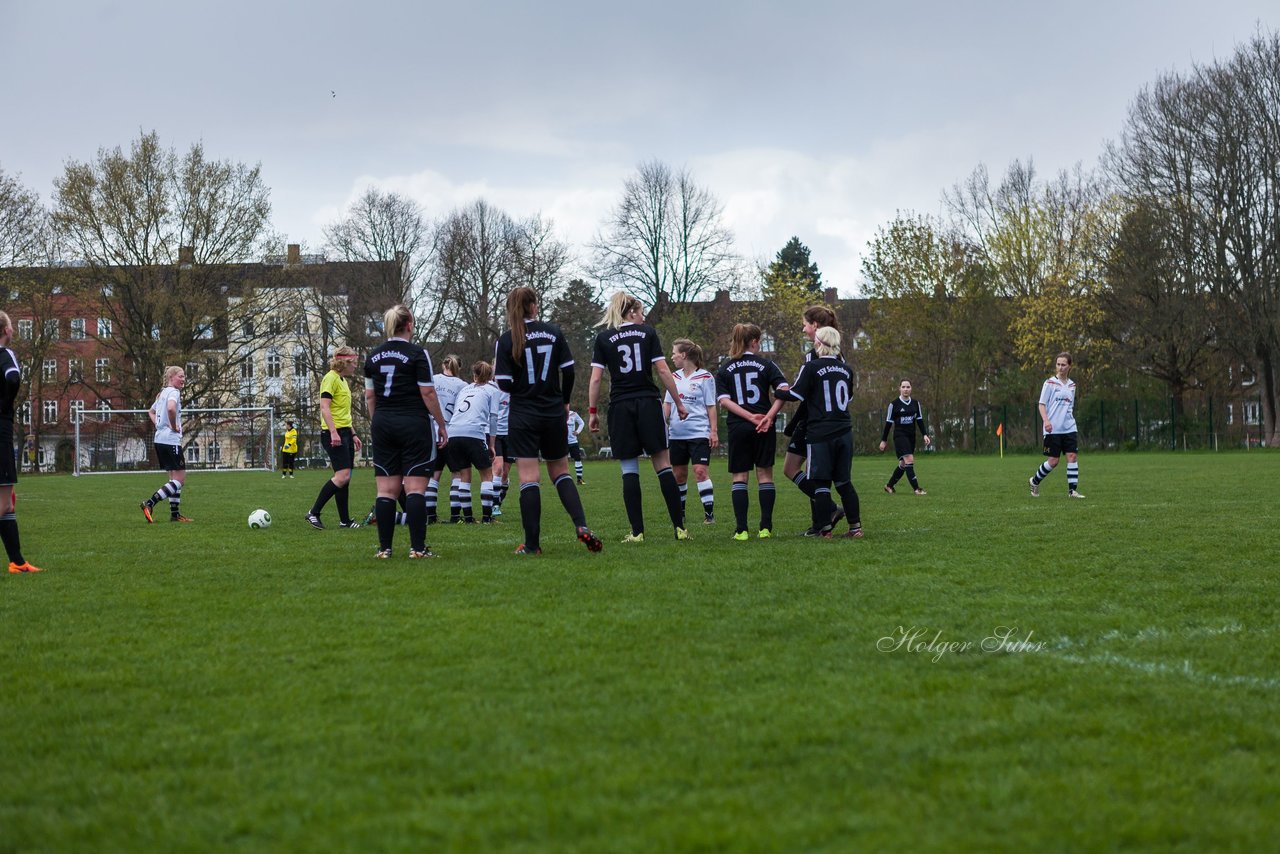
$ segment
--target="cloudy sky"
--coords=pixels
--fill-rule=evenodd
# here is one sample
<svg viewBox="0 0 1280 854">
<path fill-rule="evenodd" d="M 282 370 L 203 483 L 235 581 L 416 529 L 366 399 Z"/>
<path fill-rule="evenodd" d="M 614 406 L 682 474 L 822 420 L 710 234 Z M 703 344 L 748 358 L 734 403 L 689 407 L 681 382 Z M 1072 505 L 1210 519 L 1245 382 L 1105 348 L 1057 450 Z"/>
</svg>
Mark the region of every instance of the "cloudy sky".
<svg viewBox="0 0 1280 854">
<path fill-rule="evenodd" d="M 1093 167 L 1106 141 L 1117 137 L 1132 95 L 1161 74 L 1227 55 L 1257 27 L 1280 28 L 1274 0 L 1035 3 L 1019 2 L 840 2 L 691 0 L 620 4 L 555 0 L 548 2 L 242 2 L 0 0 L 0 167 L 48 199 L 66 161 L 91 159 L 100 147 L 126 146 L 146 129 L 180 150 L 201 139 L 209 156 L 260 164 L 272 194 L 275 228 L 315 251 L 323 247 L 322 228 L 369 185 L 408 194 L 435 217 L 482 196 L 518 218 L 542 211 L 577 248 L 589 242 L 636 164 L 654 157 L 688 169 L 720 198 L 743 255 L 767 260 L 794 234 L 810 246 L 827 284 L 850 296 L 859 290 L 859 257 L 870 237 L 899 210 L 938 213 L 941 193 L 983 163 L 997 176 L 1014 158 L 1033 159 L 1042 175 L 1077 164 Z"/>
</svg>

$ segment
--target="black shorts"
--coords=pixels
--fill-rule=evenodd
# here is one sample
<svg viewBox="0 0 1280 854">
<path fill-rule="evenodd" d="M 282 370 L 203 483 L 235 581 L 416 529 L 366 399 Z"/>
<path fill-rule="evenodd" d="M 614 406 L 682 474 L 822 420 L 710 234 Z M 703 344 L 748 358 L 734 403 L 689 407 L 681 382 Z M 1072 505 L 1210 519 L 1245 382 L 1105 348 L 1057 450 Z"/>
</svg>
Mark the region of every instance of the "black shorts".
<svg viewBox="0 0 1280 854">
<path fill-rule="evenodd" d="M 670 440 L 670 461 L 673 466 L 686 466 L 692 463 L 696 465 L 708 465 L 710 458 L 710 444 L 707 438 L 686 440 L 678 439 Z"/>
<path fill-rule="evenodd" d="M 437 451 L 432 461 L 430 469 L 431 476 L 437 475 L 443 472 L 447 467 L 447 454 L 448 444 L 445 449 Z M 450 438 L 450 443 L 453 441 Z"/>
<path fill-rule="evenodd" d="M 728 441 L 728 470 L 731 474 L 748 472 L 755 468 L 771 468 L 776 463 L 777 433 L 771 428 L 767 433 L 758 433 L 754 424 L 750 422 L 739 422 L 729 426 Z"/>
<path fill-rule="evenodd" d="M 580 443 L 576 442 L 569 443 L 567 452 L 569 457 L 576 461 L 581 461 L 584 459 Z"/>
<path fill-rule="evenodd" d="M 893 444 L 896 456 L 900 458 L 909 454 L 913 455 L 915 450 L 915 433 L 903 434 L 895 431 L 893 435 Z"/>
<path fill-rule="evenodd" d="M 800 456 L 805 456 L 807 444 L 807 420 L 794 420 L 788 424 L 784 434 L 790 437 L 786 448 L 786 452 Z"/>
<path fill-rule="evenodd" d="M 166 471 L 185 470 L 185 461 L 183 447 L 179 444 L 170 444 L 154 443 L 154 447 L 160 468 Z"/>
<path fill-rule="evenodd" d="M 504 449 L 514 459 L 536 459 L 540 456 L 547 461 L 564 459 L 568 454 L 568 446 L 565 416 L 561 414 L 552 416 L 512 411 L 509 417 L 509 427 Z"/>
<path fill-rule="evenodd" d="M 341 442 L 338 446 L 330 445 L 330 435 L 328 430 L 320 430 L 320 445 L 326 452 L 330 460 L 332 468 L 335 472 L 353 468 L 354 456 L 353 435 L 353 429 L 349 427 L 343 427 L 337 429 Z"/>
<path fill-rule="evenodd" d="M 638 458 L 645 452 L 651 456 L 668 448 L 667 432 L 659 399 L 646 397 L 628 399 L 610 405 L 608 412 L 608 427 L 612 456 L 620 460 Z"/>
<path fill-rule="evenodd" d="M 851 432 L 823 441 L 810 442 L 807 447 L 806 464 L 806 475 L 811 481 L 842 483 L 850 481 L 853 446 Z"/>
<path fill-rule="evenodd" d="M 373 444 L 373 462 L 376 474 L 382 476 L 429 477 L 435 450 L 434 436 L 429 417 L 424 414 L 391 413 L 375 410 L 371 428 L 371 440 Z"/>
<path fill-rule="evenodd" d="M 492 458 L 485 440 L 472 437 L 455 437 L 449 439 L 444 451 L 440 456 L 446 460 L 449 470 L 454 473 L 470 468 L 475 468 L 479 470 L 489 470 L 492 466 Z"/>
<path fill-rule="evenodd" d="M 12 424 L 8 423 L 7 430 L 0 426 L 0 486 L 11 486 L 17 483 L 17 475 L 16 452 L 13 433 Z"/>
<path fill-rule="evenodd" d="M 1078 432 L 1074 432 L 1059 434 L 1051 433 L 1044 436 L 1044 448 L 1043 452 L 1045 456 L 1056 458 L 1068 453 L 1078 453 Z"/>
<path fill-rule="evenodd" d="M 512 451 L 509 441 L 509 434 L 505 435 L 499 435 L 495 437 L 495 458 L 501 458 L 507 463 L 511 463 L 515 461 L 517 457 Z"/>
</svg>

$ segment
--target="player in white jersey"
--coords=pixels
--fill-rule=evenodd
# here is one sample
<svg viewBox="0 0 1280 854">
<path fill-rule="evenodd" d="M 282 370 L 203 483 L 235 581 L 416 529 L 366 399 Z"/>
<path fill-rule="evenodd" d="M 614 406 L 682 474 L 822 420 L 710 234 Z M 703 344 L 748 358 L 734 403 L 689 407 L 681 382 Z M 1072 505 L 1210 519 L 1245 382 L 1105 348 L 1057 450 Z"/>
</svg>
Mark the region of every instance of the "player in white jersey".
<svg viewBox="0 0 1280 854">
<path fill-rule="evenodd" d="M 154 446 L 161 468 L 168 472 L 169 480 L 149 498 L 140 504 L 142 512 L 148 523 L 153 522 L 152 509 L 163 500 L 167 499 L 170 507 L 170 522 L 189 522 L 193 521 L 180 513 L 181 495 L 186 476 L 184 455 L 182 446 L 181 391 L 185 384 L 185 371 L 179 366 L 168 366 L 164 374 L 164 387 L 148 412 L 155 429 Z"/>
<path fill-rule="evenodd" d="M 491 424 L 491 433 L 495 438 L 495 457 L 493 463 L 492 483 L 494 494 L 494 517 L 502 516 L 501 507 L 508 490 L 508 478 L 510 467 L 515 461 L 515 457 L 511 456 L 506 446 L 508 431 L 511 395 L 503 391 L 493 382 L 493 388 L 499 396 L 497 412 Z"/>
<path fill-rule="evenodd" d="M 1067 485 L 1069 497 L 1081 499 L 1086 497 L 1078 491 L 1079 478 L 1078 455 L 1078 434 L 1074 411 L 1076 384 L 1068 378 L 1073 362 L 1069 353 L 1063 352 L 1057 355 L 1055 362 L 1055 376 L 1050 378 L 1043 384 L 1038 406 L 1043 428 L 1044 453 L 1047 458 L 1029 480 L 1031 495 L 1038 498 L 1040 482 L 1058 465 L 1060 457 L 1065 454 L 1067 461 Z"/>
<path fill-rule="evenodd" d="M 677 370 L 673 372 L 676 388 L 688 412 L 688 418 L 681 421 L 676 413 L 670 391 L 664 395 L 663 412 L 668 429 L 672 469 L 679 486 L 682 506 L 687 504 L 689 463 L 693 463 L 695 480 L 704 512 L 704 525 L 715 522 L 713 485 L 708 472 L 710 452 L 719 446 L 715 377 L 706 369 L 701 347 L 687 338 L 673 341 L 671 359 Z"/>
<path fill-rule="evenodd" d="M 584 473 L 583 452 L 578 437 L 581 432 L 586 427 L 586 423 L 576 411 L 570 410 L 567 417 L 567 440 L 569 457 L 574 460 L 577 482 L 580 486 L 584 484 Z"/>
<path fill-rule="evenodd" d="M 491 382 L 493 374 L 492 368 L 487 362 L 479 361 L 472 366 L 473 382 L 462 389 L 455 398 L 453 414 L 448 423 L 449 442 L 445 450 L 448 465 L 456 485 L 457 504 L 452 506 L 450 522 L 474 522 L 471 493 L 471 469 L 475 468 L 481 477 L 482 523 L 491 523 L 494 500 L 492 477 L 494 455 L 494 439 L 490 429 L 497 412 L 501 391 Z"/>
</svg>

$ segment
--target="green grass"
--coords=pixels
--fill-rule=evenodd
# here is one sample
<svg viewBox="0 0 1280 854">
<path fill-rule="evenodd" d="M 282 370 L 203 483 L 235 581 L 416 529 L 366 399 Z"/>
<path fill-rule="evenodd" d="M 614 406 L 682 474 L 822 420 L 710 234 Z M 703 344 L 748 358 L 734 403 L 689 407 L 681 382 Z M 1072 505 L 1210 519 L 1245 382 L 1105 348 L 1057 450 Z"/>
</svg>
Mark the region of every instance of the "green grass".
<svg viewBox="0 0 1280 854">
<path fill-rule="evenodd" d="M 136 506 L 163 478 L 138 475 L 24 480 L 18 506 L 26 555 L 46 573 L 0 578 L 0 714 L 0 850 L 757 850 L 1271 848 L 1279 830 L 1280 771 L 1277 507 L 1280 455 L 1258 453 L 1083 455 L 1083 501 L 1068 501 L 1061 469 L 1030 499 L 1025 481 L 1040 458 L 925 456 L 917 466 L 929 497 L 881 492 L 890 457 L 855 459 L 866 540 L 803 541 L 807 510 L 790 484 L 780 484 L 776 540 L 735 543 L 724 462 L 714 464 L 719 524 L 680 544 L 670 539 L 655 480 L 644 473 L 650 541 L 625 546 L 617 464 L 590 463 L 583 500 L 607 547 L 593 556 L 577 544 L 552 490 L 544 486 L 543 558 L 510 556 L 521 537 L 514 491 L 500 527 L 433 527 L 429 540 L 442 559 L 409 563 L 402 528 L 393 561 L 373 561 L 374 531 L 312 530 L 301 520 L 324 476 L 314 471 L 287 482 L 266 473 L 191 474 L 183 506 L 196 525 L 144 524 Z M 1002 625 L 1038 648 L 983 651 Z M 935 649 L 879 649 L 915 628 Z M 250 532 L 244 518 L 260 505 L 276 516 L 271 530 Z M 353 510 L 367 510 L 373 477 L 359 470 Z"/>
</svg>

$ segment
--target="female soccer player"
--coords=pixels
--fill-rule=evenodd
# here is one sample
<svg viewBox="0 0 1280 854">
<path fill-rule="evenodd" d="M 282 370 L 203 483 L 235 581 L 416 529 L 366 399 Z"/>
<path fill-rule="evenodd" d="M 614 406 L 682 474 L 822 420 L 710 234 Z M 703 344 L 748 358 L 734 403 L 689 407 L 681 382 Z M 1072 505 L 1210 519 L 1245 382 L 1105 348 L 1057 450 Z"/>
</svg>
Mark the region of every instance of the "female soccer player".
<svg viewBox="0 0 1280 854">
<path fill-rule="evenodd" d="M 362 442 L 353 430 L 350 404 L 351 396 L 346 379 L 355 373 L 357 352 L 347 345 L 336 349 L 330 361 L 330 369 L 321 382 L 320 410 L 322 423 L 320 443 L 329 456 L 334 474 L 322 487 L 312 507 L 304 518 L 314 528 L 325 529 L 320 514 L 328 501 L 333 497 L 338 509 L 340 528 L 359 528 L 359 523 L 351 519 L 349 511 L 349 486 L 355 454 L 361 450 Z"/>
<path fill-rule="evenodd" d="M 370 417 L 377 491 L 376 516 L 380 546 L 374 557 L 385 559 L 391 556 L 396 520 L 396 501 L 402 490 L 406 493 L 406 513 L 410 540 L 409 559 L 436 557 L 426 542 L 426 514 L 425 493 L 436 446 L 443 446 L 448 438 L 444 418 L 435 392 L 430 358 L 422 347 L 410 341 L 414 323 L 411 311 L 405 305 L 395 305 L 384 314 L 384 330 L 388 340 L 369 354 L 364 367 L 365 386 L 364 395 Z M 436 423 L 433 445 L 432 418 Z"/>
<path fill-rule="evenodd" d="M 527 287 L 516 287 L 508 296 L 506 310 L 508 329 L 500 336 L 496 350 L 495 382 L 510 398 L 507 450 L 515 459 L 520 486 L 519 501 L 525 538 L 515 554 L 536 555 L 541 554 L 540 533 L 541 506 L 539 456 L 546 461 L 546 469 L 563 506 L 573 522 L 577 539 L 593 552 L 601 551 L 603 543 L 587 525 L 584 509 L 572 477 L 568 473 L 566 425 L 574 379 L 574 360 L 567 340 L 558 326 L 538 320 L 537 292 Z"/>
<path fill-rule="evenodd" d="M 663 413 L 668 429 L 672 468 L 680 489 L 682 507 L 687 506 L 687 486 L 689 463 L 693 463 L 695 479 L 704 514 L 704 524 L 713 524 L 715 520 L 713 487 L 708 470 L 710 452 L 718 447 L 718 419 L 716 411 L 716 385 L 714 376 L 704 368 L 705 363 L 702 348 L 690 340 L 681 338 L 673 342 L 671 359 L 676 368 L 673 376 L 679 393 L 690 415 L 684 420 L 672 419 L 673 401 L 669 393 L 664 398 Z"/>
<path fill-rule="evenodd" d="M 192 520 L 180 513 L 181 492 L 185 481 L 185 460 L 182 446 L 181 391 L 185 384 L 185 373 L 182 367 L 168 366 L 164 374 L 164 386 L 147 413 L 155 428 L 154 445 L 155 451 L 161 467 L 168 472 L 169 480 L 149 498 L 140 504 L 142 512 L 148 523 L 153 521 L 152 510 L 156 504 L 167 498 L 170 506 L 170 522 L 191 522 Z"/>
<path fill-rule="evenodd" d="M 1067 480 L 1068 498 L 1085 499 L 1078 489 L 1079 480 L 1077 424 L 1073 413 L 1076 390 L 1075 384 L 1068 376 L 1073 364 L 1072 356 L 1067 352 L 1060 352 L 1055 359 L 1055 375 L 1044 382 L 1037 407 L 1043 424 L 1044 455 L 1048 458 L 1028 480 L 1032 497 L 1039 497 L 1039 484 L 1058 465 L 1060 457 L 1065 454 L 1067 458 Z"/>
<path fill-rule="evenodd" d="M 286 420 L 285 424 L 286 428 L 284 434 L 281 452 L 282 458 L 282 479 L 294 476 L 294 465 L 298 451 L 297 432 L 293 420 Z"/>
<path fill-rule="evenodd" d="M 784 476 L 794 483 L 813 502 L 813 489 L 805 473 L 806 445 L 807 405 L 802 403 L 797 408 L 783 432 L 789 439 L 784 457 Z M 817 304 L 807 307 L 802 316 L 802 332 L 811 343 L 818 327 L 826 326 L 839 330 L 836 315 L 828 305 Z M 805 363 L 817 357 L 813 348 L 805 356 Z M 844 512 L 837 507 L 837 523 Z"/>
<path fill-rule="evenodd" d="M 9 559 L 8 571 L 15 574 L 40 572 L 40 568 L 29 563 L 22 554 L 18 524 L 16 520 L 14 491 L 17 480 L 17 468 L 14 452 L 14 423 L 16 411 L 15 404 L 21 384 L 21 370 L 14 353 L 9 347 L 13 329 L 12 322 L 6 312 L 0 312 L 0 370 L 3 374 L 3 384 L 0 388 L 0 535 Z"/>
<path fill-rule="evenodd" d="M 931 445 L 920 403 L 912 398 L 912 383 L 904 379 L 900 384 L 898 397 L 891 401 L 886 412 L 886 419 L 879 448 L 881 452 L 886 450 L 889 434 L 892 429 L 895 452 L 899 464 L 884 488 L 887 493 L 893 494 L 895 485 L 903 475 L 907 476 L 915 494 L 922 496 L 928 494 L 921 487 L 916 477 L 914 467 L 915 434 L 918 427 L 925 445 Z"/>
<path fill-rule="evenodd" d="M 649 454 L 655 469 L 677 540 L 690 539 L 684 524 L 679 488 L 669 462 L 668 443 L 658 391 L 652 377 L 654 370 L 673 400 L 681 421 L 689 416 L 665 360 L 657 330 L 643 322 L 645 315 L 643 304 L 633 296 L 621 291 L 614 294 L 598 326 L 604 327 L 595 340 L 589 391 L 589 430 L 594 433 L 601 432 L 597 408 L 601 379 L 606 369 L 610 375 L 608 426 L 613 455 L 621 462 L 624 502 L 631 529 L 623 543 L 638 543 L 644 540 L 644 523 L 638 459 L 642 452 Z"/>
<path fill-rule="evenodd" d="M 716 374 L 717 396 L 720 403 L 727 411 L 728 467 L 733 481 L 731 497 L 736 520 L 735 541 L 748 540 L 749 480 L 751 471 L 755 469 L 761 510 L 758 538 L 770 538 L 772 534 L 772 518 L 776 495 L 772 474 L 776 453 L 776 435 L 774 418 L 782 403 L 781 399 L 769 402 L 769 390 L 785 389 L 789 384 L 775 363 L 756 354 L 762 335 L 760 327 L 754 324 L 738 323 L 733 330 L 730 357 Z"/>
<path fill-rule="evenodd" d="M 494 452 L 494 440 L 489 431 L 491 421 L 496 412 L 500 392 L 491 382 L 493 375 L 492 365 L 484 361 L 478 361 L 472 365 L 472 383 L 463 387 L 454 400 L 452 416 L 448 422 L 449 441 L 444 452 L 461 504 L 452 505 L 450 522 L 464 521 L 474 523 L 471 496 L 471 469 L 475 467 L 481 478 L 482 522 L 491 524 L 494 494 L 491 481 Z"/>
<path fill-rule="evenodd" d="M 792 388 L 778 392 L 778 398 L 803 401 L 807 406 L 807 477 L 813 483 L 814 495 L 811 531 L 805 535 L 830 538 L 836 521 L 831 494 L 833 482 L 840 497 L 850 527 L 841 537 L 862 538 L 858 495 L 851 482 L 852 442 L 851 420 L 848 410 L 852 387 L 852 373 L 840 357 L 841 334 L 832 327 L 819 327 L 814 334 L 816 358 L 804 364 Z"/>
<path fill-rule="evenodd" d="M 574 462 L 576 476 L 578 485 L 584 485 L 584 457 L 578 437 L 586 425 L 582 418 L 576 411 L 570 410 L 567 419 L 567 439 L 569 456 Z"/>
<path fill-rule="evenodd" d="M 442 360 L 440 373 L 436 374 L 433 378 L 439 403 L 447 422 L 453 417 L 456 398 L 459 392 L 468 386 L 466 380 L 461 377 L 461 363 L 458 356 L 450 354 Z M 438 488 L 441 475 L 446 466 L 447 453 L 439 453 L 433 462 L 431 477 L 426 493 L 427 520 L 430 525 L 437 521 Z M 450 489 L 451 509 L 457 506 L 456 482 Z"/>
</svg>

